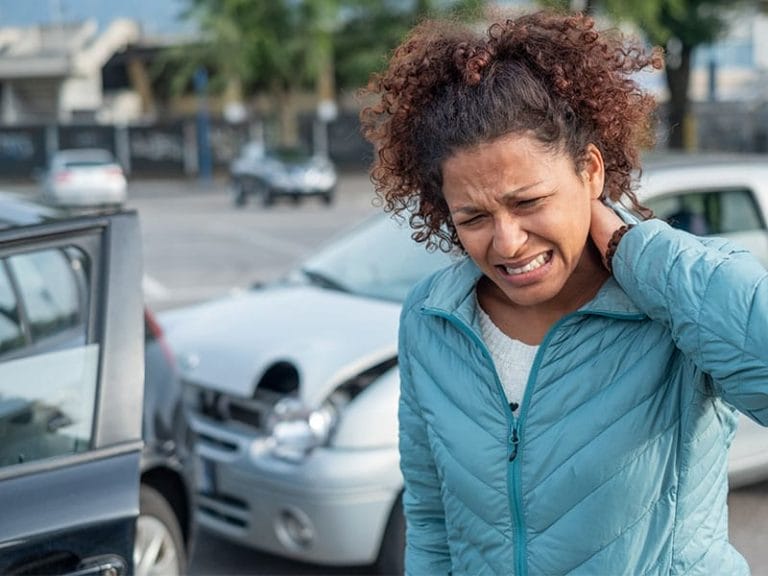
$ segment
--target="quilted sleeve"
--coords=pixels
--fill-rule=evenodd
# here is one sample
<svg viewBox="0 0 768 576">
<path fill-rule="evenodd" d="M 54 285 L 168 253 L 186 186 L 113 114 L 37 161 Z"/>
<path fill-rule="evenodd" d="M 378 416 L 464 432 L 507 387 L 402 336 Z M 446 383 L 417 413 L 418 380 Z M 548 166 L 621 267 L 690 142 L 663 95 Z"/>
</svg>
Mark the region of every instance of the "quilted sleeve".
<svg viewBox="0 0 768 576">
<path fill-rule="evenodd" d="M 740 411 L 763 425 L 768 425 L 768 271 L 749 253 L 722 239 L 702 239 L 674 229 L 662 221 L 652 220 L 639 224 L 624 236 L 614 257 L 614 276 L 638 307 L 650 317 L 668 327 L 678 348 L 713 379 L 717 393 Z"/>
<path fill-rule="evenodd" d="M 401 317 L 399 366 L 401 382 L 401 390 L 399 404 L 399 434 L 400 464 L 405 483 L 403 502 L 406 525 L 405 573 L 416 576 L 428 574 L 448 574 L 452 571 L 447 542 L 443 505 L 440 495 L 440 484 L 427 436 L 426 425 L 413 389 L 413 383 L 408 355 L 409 348 L 404 335 L 404 321 Z"/>
</svg>

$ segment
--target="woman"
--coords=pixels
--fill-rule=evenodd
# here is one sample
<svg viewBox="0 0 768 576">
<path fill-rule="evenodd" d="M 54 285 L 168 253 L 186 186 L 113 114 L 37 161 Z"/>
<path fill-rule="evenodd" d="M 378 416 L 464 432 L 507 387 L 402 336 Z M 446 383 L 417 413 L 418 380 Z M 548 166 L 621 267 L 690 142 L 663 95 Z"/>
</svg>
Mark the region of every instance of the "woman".
<svg viewBox="0 0 768 576">
<path fill-rule="evenodd" d="M 400 332 L 400 444 L 407 526 L 406 571 L 412 574 L 748 574 L 746 562 L 727 541 L 727 450 L 735 431 L 735 409 L 764 424 L 768 423 L 768 273 L 746 252 L 717 239 L 701 240 L 649 217 L 632 192 L 641 146 L 650 142 L 653 101 L 630 78 L 634 72 L 660 65 L 660 55 L 627 44 L 617 35 L 596 32 L 591 18 L 539 13 L 497 23 L 484 34 L 450 23 L 431 22 L 419 26 L 394 54 L 387 70 L 368 85 L 378 101 L 363 113 L 364 132 L 377 148 L 372 177 L 388 211 L 409 214 L 414 238 L 430 247 L 455 248 L 468 255 L 417 285 L 403 307 Z"/>
</svg>

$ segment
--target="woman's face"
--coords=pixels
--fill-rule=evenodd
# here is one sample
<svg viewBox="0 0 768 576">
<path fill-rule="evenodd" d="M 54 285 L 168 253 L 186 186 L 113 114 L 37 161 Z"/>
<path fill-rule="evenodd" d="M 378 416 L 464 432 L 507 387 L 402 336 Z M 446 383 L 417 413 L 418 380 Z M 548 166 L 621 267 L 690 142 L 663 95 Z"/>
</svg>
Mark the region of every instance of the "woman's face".
<svg viewBox="0 0 768 576">
<path fill-rule="evenodd" d="M 573 160 L 565 152 L 549 152 L 533 138 L 525 135 L 510 135 L 453 153 L 442 165 L 443 193 L 460 240 L 468 254 L 484 273 L 512 304 L 527 307 L 568 305 L 567 298 L 578 298 L 576 292 L 585 279 L 578 279 L 578 271 L 594 271 L 585 255 L 590 225 L 590 202 L 600 196 L 603 186 L 603 162 L 597 147 L 590 145 L 583 171 L 577 173 Z"/>
</svg>

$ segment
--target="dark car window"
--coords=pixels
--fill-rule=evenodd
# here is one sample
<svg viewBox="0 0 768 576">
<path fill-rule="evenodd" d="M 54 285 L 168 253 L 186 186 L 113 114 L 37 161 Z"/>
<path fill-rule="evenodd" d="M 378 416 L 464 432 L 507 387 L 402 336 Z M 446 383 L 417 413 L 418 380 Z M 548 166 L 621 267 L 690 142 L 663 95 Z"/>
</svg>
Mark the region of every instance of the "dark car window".
<svg viewBox="0 0 768 576">
<path fill-rule="evenodd" d="M 69 168 L 79 168 L 100 167 L 107 166 L 113 163 L 113 161 L 107 158 L 102 159 L 86 160 L 72 160 L 64 162 L 64 167 Z"/>
<path fill-rule="evenodd" d="M 299 148 L 275 148 L 267 151 L 267 156 L 278 160 L 287 164 L 296 164 L 305 163 L 311 159 L 311 155 Z"/>
<path fill-rule="evenodd" d="M 18 302 L 10 281 L 5 265 L 0 262 L 0 354 L 8 351 L 17 349 L 25 345 L 25 341 L 18 310 Z"/>
<path fill-rule="evenodd" d="M 89 448 L 93 429 L 99 347 L 98 343 L 88 343 L 86 297 L 82 293 L 88 286 L 85 255 L 74 249 L 57 248 L 35 251 L 9 257 L 0 263 L 0 306 L 10 314 L 0 321 L 0 333 L 4 343 L 8 342 L 0 352 L 0 438 L 0 468 L 46 458 L 79 453 Z M 31 338 L 24 340 L 22 322 Z"/>
<path fill-rule="evenodd" d="M 18 283 L 19 289 L 29 321 L 31 334 L 34 339 L 55 335 L 82 323 L 80 291 L 77 275 L 81 273 L 79 259 L 70 260 L 61 250 L 47 250 L 11 257 L 9 263 Z"/>
<path fill-rule="evenodd" d="M 760 216 L 759 210 L 751 190 L 744 188 L 700 191 L 688 191 L 663 196 L 648 200 L 648 205 L 658 217 L 666 220 L 672 225 L 698 235 L 723 234 L 760 230 L 765 227 Z"/>
</svg>

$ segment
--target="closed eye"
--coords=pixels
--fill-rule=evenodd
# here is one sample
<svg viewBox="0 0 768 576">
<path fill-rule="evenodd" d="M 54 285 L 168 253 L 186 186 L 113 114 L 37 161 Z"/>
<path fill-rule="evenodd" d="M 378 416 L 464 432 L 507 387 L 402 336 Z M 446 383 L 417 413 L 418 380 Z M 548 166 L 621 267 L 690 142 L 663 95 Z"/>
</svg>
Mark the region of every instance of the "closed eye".
<svg viewBox="0 0 768 576">
<path fill-rule="evenodd" d="M 533 207 L 537 205 L 547 197 L 546 196 L 538 197 L 534 198 L 517 200 L 516 207 L 526 209 L 524 208 L 529 208 Z"/>
<path fill-rule="evenodd" d="M 479 215 L 472 216 L 459 221 L 454 221 L 455 226 L 471 226 L 480 223 L 485 216 L 481 214 L 477 214 Z"/>
</svg>

